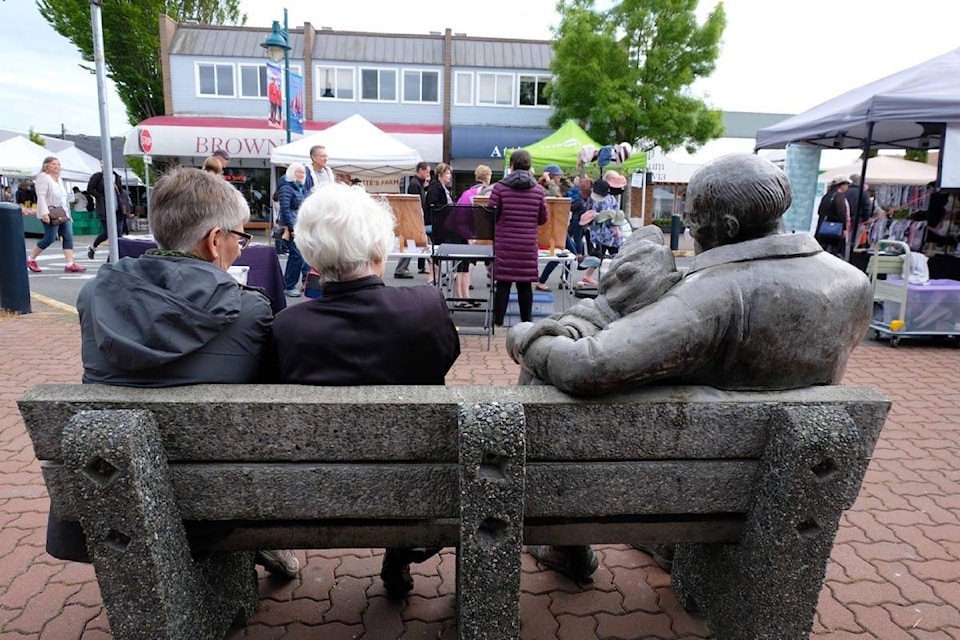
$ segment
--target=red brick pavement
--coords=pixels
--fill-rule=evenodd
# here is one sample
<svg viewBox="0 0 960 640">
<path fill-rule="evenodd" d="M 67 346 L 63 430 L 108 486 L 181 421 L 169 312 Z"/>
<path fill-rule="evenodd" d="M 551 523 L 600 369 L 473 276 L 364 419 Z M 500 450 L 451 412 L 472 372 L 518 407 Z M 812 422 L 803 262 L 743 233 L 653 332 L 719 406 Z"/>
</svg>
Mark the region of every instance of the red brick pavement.
<svg viewBox="0 0 960 640">
<path fill-rule="evenodd" d="M 875 385 L 896 400 L 856 503 L 843 519 L 815 621 L 812 638 L 907 640 L 960 640 L 960 390 L 960 349 L 949 346 L 905 343 L 897 349 L 868 341 L 856 350 L 844 382 Z M 42 382 L 79 380 L 79 337 L 74 316 L 35 303 L 36 312 L 24 317 L 0 317 L 0 636 L 5 640 L 40 638 L 51 640 L 110 638 L 109 627 L 91 567 L 55 561 L 43 552 L 47 498 L 39 470 L 14 401 L 28 387 Z M 298 551 L 304 567 L 301 579 L 287 584 L 262 578 L 259 610 L 248 627 L 233 632 L 230 638 L 443 639 L 455 637 L 453 550 L 415 568 L 416 589 L 405 604 L 389 603 L 377 576 L 381 550 Z M 708 637 L 703 624 L 678 607 L 667 576 L 643 554 L 623 545 L 599 546 L 601 561 L 593 586 L 583 591 L 524 556 L 521 604 L 524 640 L 607 638 L 691 639 Z M 518 369 L 505 355 L 502 336 L 486 352 L 483 338 L 465 337 L 463 354 L 448 379 L 451 384 L 512 384 Z"/>
</svg>

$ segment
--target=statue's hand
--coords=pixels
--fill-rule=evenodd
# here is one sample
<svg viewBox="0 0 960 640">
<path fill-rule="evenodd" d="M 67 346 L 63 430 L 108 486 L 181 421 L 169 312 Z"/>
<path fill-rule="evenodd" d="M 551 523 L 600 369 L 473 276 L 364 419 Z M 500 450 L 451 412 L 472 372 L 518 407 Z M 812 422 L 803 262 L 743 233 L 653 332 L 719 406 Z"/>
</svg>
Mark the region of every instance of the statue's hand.
<svg viewBox="0 0 960 640">
<path fill-rule="evenodd" d="M 562 324 L 552 317 L 542 319 L 535 323 L 523 322 L 511 328 L 507 336 L 507 350 L 513 360 L 519 364 L 524 354 L 532 343 L 540 337 L 547 336 L 569 335 L 567 331 Z"/>
<path fill-rule="evenodd" d="M 681 274 L 677 272 L 674 257 L 671 250 L 663 244 L 663 235 L 659 228 L 651 225 L 636 232 L 624 242 L 610 269 L 600 279 L 600 292 L 612 310 L 623 316 L 648 305 L 658 299 L 680 280 Z"/>
</svg>

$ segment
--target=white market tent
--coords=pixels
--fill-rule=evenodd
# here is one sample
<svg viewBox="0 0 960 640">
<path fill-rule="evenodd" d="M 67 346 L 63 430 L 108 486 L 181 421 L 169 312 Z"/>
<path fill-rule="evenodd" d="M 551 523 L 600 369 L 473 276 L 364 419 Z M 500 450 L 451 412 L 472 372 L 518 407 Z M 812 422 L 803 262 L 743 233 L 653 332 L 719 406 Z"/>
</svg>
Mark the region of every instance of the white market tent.
<svg viewBox="0 0 960 640">
<path fill-rule="evenodd" d="M 51 154 L 43 147 L 34 143 L 22 136 L 14 136 L 0 142 L 0 175 L 15 177 L 34 177 L 40 172 L 44 158 Z"/>
<path fill-rule="evenodd" d="M 849 91 L 800 114 L 757 132 L 756 149 L 784 148 L 788 143 L 806 143 L 830 149 L 879 148 L 914 149 L 937 148 L 941 142 L 944 123 L 960 121 L 960 47 L 921 64 Z"/>
<path fill-rule="evenodd" d="M 61 162 L 61 178 L 66 181 L 87 183 L 92 174 L 100 170 L 99 160 L 75 147 L 73 143 L 48 138 L 48 146 L 44 147 L 36 144 L 23 135 L 13 134 L 0 142 L 0 175 L 15 177 L 34 177 L 41 171 L 43 160 L 49 156 L 56 156 Z"/>
<path fill-rule="evenodd" d="M 867 164 L 866 181 L 868 185 L 925 185 L 937 179 L 937 166 L 892 156 L 880 155 L 869 159 Z M 848 177 L 855 174 L 860 176 L 862 168 L 862 161 L 857 162 L 825 170 L 821 176 L 819 181 L 828 182 L 836 177 Z"/>
<path fill-rule="evenodd" d="M 327 150 L 329 167 L 362 179 L 382 178 L 403 173 L 412 173 L 422 158 L 416 150 L 397 140 L 374 125 L 360 115 L 356 114 L 324 130 L 285 145 L 274 148 L 271 153 L 271 163 L 275 165 L 288 165 L 293 162 L 310 163 L 309 150 L 315 145 L 323 145 Z"/>
</svg>

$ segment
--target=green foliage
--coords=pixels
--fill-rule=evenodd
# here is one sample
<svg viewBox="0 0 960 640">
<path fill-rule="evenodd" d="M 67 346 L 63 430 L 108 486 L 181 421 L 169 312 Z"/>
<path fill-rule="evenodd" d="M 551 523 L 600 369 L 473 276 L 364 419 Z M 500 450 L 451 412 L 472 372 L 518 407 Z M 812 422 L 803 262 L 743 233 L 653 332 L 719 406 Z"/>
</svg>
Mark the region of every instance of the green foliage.
<svg viewBox="0 0 960 640">
<path fill-rule="evenodd" d="M 35 132 L 32 126 L 28 132 L 28 139 L 32 142 L 40 146 L 46 147 L 44 146 L 46 145 L 45 141 L 41 135 Z"/>
<path fill-rule="evenodd" d="M 247 16 L 239 12 L 239 0 L 139 0 L 132 2 L 125 0 L 104 0 L 101 13 L 103 30 L 105 62 L 108 76 L 115 82 L 119 96 L 127 109 L 130 124 L 135 125 L 141 120 L 164 113 L 163 91 L 160 58 L 159 17 L 162 12 L 179 22 L 189 20 L 213 24 L 244 24 Z M 91 17 L 91 3 L 87 0 L 36 0 L 40 13 L 57 32 L 71 41 L 79 50 L 84 60 L 90 63 L 94 62 Z M 87 70 L 94 71 L 93 66 L 84 66 Z"/>
<path fill-rule="evenodd" d="M 550 86 L 549 98 L 554 111 L 549 124 L 556 128 L 568 119 L 575 119 L 595 139 L 603 143 L 623 141 L 640 142 L 646 146 L 659 146 L 666 152 L 682 145 L 691 151 L 723 133 L 721 113 L 690 93 L 690 85 L 699 78 L 708 76 L 713 72 L 726 20 L 723 4 L 719 2 L 702 25 L 697 25 L 695 12 L 698 0 L 622 0 L 603 11 L 596 9 L 594 0 L 558 0 L 557 9 L 562 21 L 554 31 L 553 81 Z"/>
<path fill-rule="evenodd" d="M 925 163 L 928 161 L 928 156 L 929 154 L 927 149 L 909 149 L 905 151 L 905 159 L 908 160 Z"/>
</svg>

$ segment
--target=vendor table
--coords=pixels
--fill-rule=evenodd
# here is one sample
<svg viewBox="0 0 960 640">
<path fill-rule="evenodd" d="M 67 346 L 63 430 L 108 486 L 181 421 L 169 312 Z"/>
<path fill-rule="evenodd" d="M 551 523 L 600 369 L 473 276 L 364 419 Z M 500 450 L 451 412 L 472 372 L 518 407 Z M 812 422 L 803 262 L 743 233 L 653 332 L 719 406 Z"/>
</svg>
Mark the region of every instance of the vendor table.
<svg viewBox="0 0 960 640">
<path fill-rule="evenodd" d="M 283 274 L 274 247 L 265 245 L 253 244 L 242 250 L 234 265 L 239 266 L 248 266 L 247 282 L 249 286 L 262 289 L 270 299 L 272 308 L 275 314 L 286 307 L 286 300 L 284 294 Z M 140 238 L 122 237 L 118 239 L 119 257 L 138 257 L 148 250 L 157 246 L 153 240 Z"/>
</svg>

